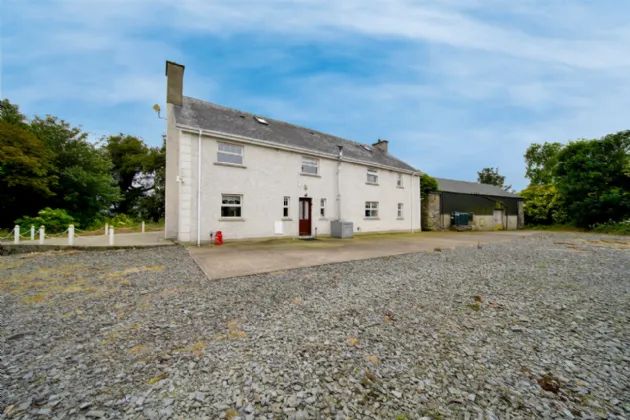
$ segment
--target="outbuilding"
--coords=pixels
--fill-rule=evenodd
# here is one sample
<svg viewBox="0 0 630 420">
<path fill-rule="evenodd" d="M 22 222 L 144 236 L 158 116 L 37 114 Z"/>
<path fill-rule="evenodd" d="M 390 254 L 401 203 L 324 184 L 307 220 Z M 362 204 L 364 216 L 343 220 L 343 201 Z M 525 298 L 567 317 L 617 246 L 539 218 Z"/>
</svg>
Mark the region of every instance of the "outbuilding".
<svg viewBox="0 0 630 420">
<path fill-rule="evenodd" d="M 523 229 L 524 224 L 523 201 L 522 197 L 504 190 L 497 186 L 472 182 L 435 178 L 438 184 L 438 191 L 430 193 L 423 203 L 425 222 L 423 227 L 427 230 L 445 230 L 449 229 L 462 230 L 510 230 Z"/>
</svg>

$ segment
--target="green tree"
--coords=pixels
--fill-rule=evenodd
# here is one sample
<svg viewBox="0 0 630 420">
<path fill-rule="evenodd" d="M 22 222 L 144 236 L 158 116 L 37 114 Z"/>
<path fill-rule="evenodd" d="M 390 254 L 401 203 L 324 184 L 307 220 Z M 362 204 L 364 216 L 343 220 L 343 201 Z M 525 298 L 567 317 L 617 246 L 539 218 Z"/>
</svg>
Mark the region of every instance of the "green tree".
<svg viewBox="0 0 630 420">
<path fill-rule="evenodd" d="M 436 180 L 432 177 L 425 173 L 421 175 L 421 197 L 424 198 L 431 192 L 438 191 L 438 184 Z"/>
<path fill-rule="evenodd" d="M 3 99 L 5 100 L 0 101 L 0 120 L 9 124 L 23 127 L 27 121 L 27 117 L 20 113 L 18 105 L 12 103 L 7 99 Z"/>
<path fill-rule="evenodd" d="M 526 224 L 562 224 L 566 222 L 567 216 L 560 194 L 553 184 L 547 184 L 545 185 L 530 185 L 519 193 L 523 200 L 525 220 Z"/>
<path fill-rule="evenodd" d="M 428 197 L 430 192 L 438 191 L 439 190 L 437 181 L 426 173 L 421 175 L 420 183 L 421 207 L 421 226 L 423 230 L 429 230 L 435 227 L 430 226 L 429 215 L 429 204 Z"/>
<path fill-rule="evenodd" d="M 160 180 L 158 172 L 164 169 L 165 162 L 164 151 L 159 148 L 150 148 L 139 138 L 132 136 L 122 134 L 106 137 L 104 148 L 113 165 L 111 169 L 112 176 L 116 181 L 121 192 L 122 198 L 117 204 L 116 211 L 120 213 L 140 213 L 139 205 L 142 199 L 144 207 L 154 200 L 154 192 Z"/>
<path fill-rule="evenodd" d="M 534 143 L 528 148 L 524 156 L 526 163 L 526 176 L 530 181 L 530 185 L 537 186 L 544 185 L 552 183 L 553 168 L 557 160 L 557 156 L 564 146 L 560 143 L 545 143 L 543 144 Z"/>
<path fill-rule="evenodd" d="M 504 185 L 505 181 L 505 176 L 501 176 L 499 173 L 499 167 L 495 168 L 484 168 L 478 172 L 478 182 L 484 184 L 494 185 L 499 187 L 507 191 L 512 190 L 512 185 Z"/>
<path fill-rule="evenodd" d="M 630 130 L 612 134 L 596 140 L 580 140 L 571 142 L 558 153 L 557 160 L 553 170 L 553 178 L 556 186 L 565 204 L 568 215 L 579 227 L 589 227 L 597 223 L 605 223 L 609 221 L 621 221 L 630 215 L 630 177 L 627 172 L 630 164 Z"/>
<path fill-rule="evenodd" d="M 0 121 L 0 226 L 9 227 L 16 218 L 24 214 L 34 214 L 39 209 L 38 205 L 45 199 L 54 195 L 53 188 L 57 179 L 53 173 L 52 157 L 45 145 L 35 136 L 20 125 L 9 124 L 10 119 Z"/>
<path fill-rule="evenodd" d="M 46 200 L 40 207 L 49 207 L 59 209 L 64 209 L 82 225 L 87 226 L 97 215 L 108 213 L 119 198 L 119 190 L 110 173 L 112 165 L 105 152 L 88 141 L 87 136 L 79 127 L 72 127 L 69 123 L 49 115 L 44 118 L 36 117 L 30 122 L 30 129 L 33 134 L 43 141 L 52 154 L 54 173 L 59 180 L 53 188 L 55 195 Z"/>
<path fill-rule="evenodd" d="M 166 145 L 164 136 L 162 147 L 154 151 L 154 165 L 155 167 L 153 180 L 154 184 L 153 190 L 146 192 L 144 196 L 139 199 L 138 206 L 138 211 L 141 218 L 145 220 L 152 220 L 156 222 L 165 218 L 165 175 Z"/>
</svg>

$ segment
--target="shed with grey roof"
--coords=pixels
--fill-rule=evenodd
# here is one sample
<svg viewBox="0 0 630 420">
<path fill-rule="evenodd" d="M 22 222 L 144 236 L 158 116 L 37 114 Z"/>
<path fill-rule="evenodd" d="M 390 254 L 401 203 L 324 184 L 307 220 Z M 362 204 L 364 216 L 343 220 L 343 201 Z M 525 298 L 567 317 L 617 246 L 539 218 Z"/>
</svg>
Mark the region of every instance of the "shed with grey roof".
<svg viewBox="0 0 630 420">
<path fill-rule="evenodd" d="M 423 228 L 430 230 L 456 229 L 461 230 L 505 230 L 522 229 L 524 224 L 523 203 L 521 197 L 496 186 L 480 183 L 439 178 L 435 178 L 437 182 L 439 191 L 431 193 L 423 203 Z M 454 213 L 463 213 L 466 217 L 462 218 L 454 217 Z M 467 224 L 461 225 L 460 220 L 467 220 Z"/>
</svg>

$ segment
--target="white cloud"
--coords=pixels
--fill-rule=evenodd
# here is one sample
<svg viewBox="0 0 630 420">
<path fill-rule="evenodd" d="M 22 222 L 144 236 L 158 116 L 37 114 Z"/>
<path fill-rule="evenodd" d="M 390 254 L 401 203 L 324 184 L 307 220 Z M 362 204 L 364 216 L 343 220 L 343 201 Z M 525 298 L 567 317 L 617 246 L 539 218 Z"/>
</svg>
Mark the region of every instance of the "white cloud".
<svg viewBox="0 0 630 420">
<path fill-rule="evenodd" d="M 128 105 L 142 110 L 164 100 L 164 59 L 173 59 L 187 64 L 185 88 L 189 95 L 266 114 L 368 143 L 378 137 L 390 138 L 392 149 L 420 168 L 441 176 L 473 179 L 482 166 L 498 166 L 518 188 L 524 186 L 522 153 L 532 141 L 562 141 L 579 137 L 599 136 L 627 127 L 630 91 L 630 31 L 624 20 L 630 13 L 630 4 L 609 0 L 592 1 L 548 0 L 373 0 L 368 2 L 361 0 L 214 0 L 59 0 L 36 4 L 15 0 L 10 2 L 4 41 L 4 90 L 11 99 L 32 109 L 60 100 L 101 106 L 108 111 Z M 304 73 L 299 70 L 318 57 L 292 54 L 292 49 L 312 46 L 327 58 L 350 57 L 357 69 L 347 71 L 325 67 Z M 240 73 L 271 74 L 273 87 L 244 85 Z M 231 45 L 235 48 L 220 56 L 206 57 L 201 40 L 214 45 Z M 139 128 L 156 134 L 160 130 L 144 114 L 136 116 Z M 101 133 L 112 127 L 94 117 L 94 123 Z"/>
</svg>

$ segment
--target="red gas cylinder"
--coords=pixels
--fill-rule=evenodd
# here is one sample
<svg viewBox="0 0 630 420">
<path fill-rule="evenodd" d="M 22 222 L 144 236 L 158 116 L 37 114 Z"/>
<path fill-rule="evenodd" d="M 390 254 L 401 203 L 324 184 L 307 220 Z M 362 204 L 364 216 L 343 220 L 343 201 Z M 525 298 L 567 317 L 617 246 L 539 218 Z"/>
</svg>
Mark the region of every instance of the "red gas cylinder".
<svg viewBox="0 0 630 420">
<path fill-rule="evenodd" d="M 223 239 L 221 230 L 216 232 L 215 241 L 215 245 L 222 245 L 223 243 Z"/>
</svg>

